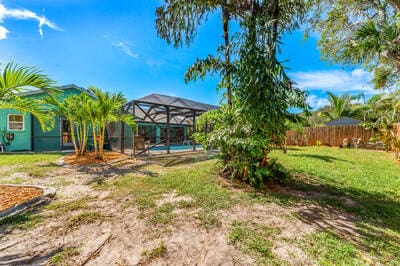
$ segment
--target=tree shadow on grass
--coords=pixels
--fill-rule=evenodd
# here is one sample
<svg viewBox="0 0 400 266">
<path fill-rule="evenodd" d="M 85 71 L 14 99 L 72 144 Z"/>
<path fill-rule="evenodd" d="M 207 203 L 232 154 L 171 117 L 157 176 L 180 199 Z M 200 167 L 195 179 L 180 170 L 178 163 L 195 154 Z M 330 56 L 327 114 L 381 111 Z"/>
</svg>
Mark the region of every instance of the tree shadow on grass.
<svg viewBox="0 0 400 266">
<path fill-rule="evenodd" d="M 315 178 L 306 175 L 303 179 L 298 177 L 291 179 L 287 184 L 280 186 L 280 193 L 291 196 L 299 202 L 302 202 L 301 207 L 296 213 L 298 218 L 305 223 L 310 224 L 321 230 L 331 229 L 339 236 L 346 240 L 349 240 L 360 249 L 372 254 L 384 264 L 389 263 L 394 260 L 400 261 L 400 202 L 383 193 L 373 193 L 351 188 L 344 188 L 339 186 L 318 183 Z"/>
<path fill-rule="evenodd" d="M 196 153 L 197 154 L 193 154 L 177 155 L 164 157 L 156 158 L 152 159 L 151 162 L 164 167 L 170 167 L 182 165 L 187 164 L 191 164 L 200 162 L 210 160 L 217 158 L 217 155 L 213 153 L 208 154 L 204 154 Z"/>
<path fill-rule="evenodd" d="M 322 160 L 322 161 L 331 163 L 337 161 L 349 162 L 346 160 L 335 157 L 326 155 L 307 154 L 288 154 L 288 156 L 296 157 L 307 158 Z"/>
</svg>

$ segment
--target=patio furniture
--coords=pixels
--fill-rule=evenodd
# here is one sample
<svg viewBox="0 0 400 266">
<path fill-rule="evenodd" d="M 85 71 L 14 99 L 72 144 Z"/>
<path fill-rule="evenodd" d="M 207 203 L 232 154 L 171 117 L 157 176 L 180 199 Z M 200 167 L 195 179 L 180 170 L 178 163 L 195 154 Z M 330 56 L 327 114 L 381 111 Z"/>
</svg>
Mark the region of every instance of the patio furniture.
<svg viewBox="0 0 400 266">
<path fill-rule="evenodd" d="M 357 148 L 361 146 L 362 144 L 362 139 L 360 138 L 353 138 L 352 141 L 352 146 L 356 147 Z"/>
</svg>

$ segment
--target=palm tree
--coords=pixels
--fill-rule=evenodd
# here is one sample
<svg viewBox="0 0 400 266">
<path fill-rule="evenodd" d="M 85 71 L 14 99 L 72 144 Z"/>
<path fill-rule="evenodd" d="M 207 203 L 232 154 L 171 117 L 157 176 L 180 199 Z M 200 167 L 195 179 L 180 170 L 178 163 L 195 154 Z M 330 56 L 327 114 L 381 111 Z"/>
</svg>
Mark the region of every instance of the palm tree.
<svg viewBox="0 0 400 266">
<path fill-rule="evenodd" d="M 374 83 L 376 88 L 383 88 L 394 84 L 393 82 L 400 73 L 400 25 L 396 22 L 385 22 L 377 23 L 371 20 L 364 22 L 354 31 L 352 40 L 345 46 L 338 59 L 343 63 L 360 64 L 372 62 L 377 64 L 375 71 Z"/>
<path fill-rule="evenodd" d="M 90 98 L 87 93 L 82 93 L 79 95 L 73 95 L 67 98 L 58 98 L 52 96 L 45 98 L 45 102 L 51 106 L 54 113 L 65 118 L 69 123 L 71 134 L 72 141 L 74 146 L 75 156 L 85 155 L 88 136 L 89 127 L 88 129 L 89 104 Z"/>
<path fill-rule="evenodd" d="M 134 128 L 135 122 L 132 116 L 128 114 L 123 114 L 121 111 L 122 106 L 126 103 L 125 97 L 120 93 L 116 93 L 104 92 L 100 89 L 96 87 L 93 86 L 89 87 L 89 91 L 94 94 L 96 98 L 92 100 L 88 101 L 87 107 L 88 109 L 88 117 L 92 127 L 93 133 L 93 139 L 95 151 L 95 159 L 103 159 L 104 151 L 104 143 L 105 139 L 106 125 L 111 122 L 117 122 L 121 121 Z"/>
<path fill-rule="evenodd" d="M 23 113 L 30 113 L 37 118 L 43 130 L 50 130 L 54 125 L 54 120 L 48 108 L 40 100 L 23 98 L 23 93 L 29 91 L 33 88 L 39 89 L 46 93 L 50 93 L 55 91 L 55 82 L 46 75 L 45 75 L 35 67 L 21 66 L 10 62 L 5 65 L 5 67 L 0 70 L 0 109 L 9 109 L 7 108 L 15 109 Z"/>
<path fill-rule="evenodd" d="M 350 117 L 357 115 L 358 111 L 358 108 L 360 108 L 360 106 L 356 104 L 352 104 L 353 99 L 354 100 L 359 100 L 362 98 L 364 98 L 364 94 L 362 93 L 355 95 L 351 95 L 347 93 L 344 94 L 340 96 L 336 95 L 331 92 L 327 92 L 328 98 L 329 104 L 330 102 L 329 110 L 327 111 L 323 111 L 319 113 L 320 116 L 325 117 L 332 120 L 335 119 L 339 118 L 343 116 L 352 116 Z"/>
</svg>

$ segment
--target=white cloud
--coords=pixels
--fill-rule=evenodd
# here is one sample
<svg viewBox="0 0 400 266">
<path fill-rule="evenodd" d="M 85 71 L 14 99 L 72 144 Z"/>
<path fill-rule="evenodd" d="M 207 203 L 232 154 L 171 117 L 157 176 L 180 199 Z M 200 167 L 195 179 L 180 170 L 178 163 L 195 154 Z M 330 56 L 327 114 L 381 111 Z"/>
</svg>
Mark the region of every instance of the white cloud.
<svg viewBox="0 0 400 266">
<path fill-rule="evenodd" d="M 114 41 L 106 35 L 102 36 L 109 41 L 112 45 L 116 47 L 129 56 L 135 59 L 138 59 L 139 57 L 140 56 L 136 53 L 134 53 L 132 49 L 130 44 L 128 42 L 124 41 Z"/>
<path fill-rule="evenodd" d="M 6 39 L 7 37 L 7 35 L 9 32 L 6 28 L 0 25 L 0 40 L 2 39 Z"/>
<path fill-rule="evenodd" d="M 291 78 L 298 84 L 296 85 L 305 90 L 317 90 L 330 91 L 338 93 L 356 91 L 372 92 L 373 88 L 370 82 L 372 78 L 372 73 L 366 71 L 362 69 L 356 69 L 352 71 L 335 70 L 331 71 L 321 71 L 299 72 L 294 72 L 290 74 Z"/>
<path fill-rule="evenodd" d="M 317 109 L 323 107 L 327 105 L 329 105 L 329 101 L 325 98 L 319 98 L 317 95 L 313 94 L 309 94 L 307 98 L 307 102 L 313 109 Z"/>
<path fill-rule="evenodd" d="M 4 23 L 5 18 L 6 19 L 11 18 L 19 20 L 35 20 L 39 23 L 38 26 L 38 30 L 41 37 L 42 39 L 43 37 L 43 26 L 46 26 L 52 29 L 61 31 L 62 29 L 42 15 L 43 16 L 40 16 L 33 12 L 29 10 L 23 9 L 9 9 L 2 4 L 0 2 L 0 23 Z M 0 39 L 6 39 L 9 32 L 4 26 L 0 26 Z"/>
</svg>

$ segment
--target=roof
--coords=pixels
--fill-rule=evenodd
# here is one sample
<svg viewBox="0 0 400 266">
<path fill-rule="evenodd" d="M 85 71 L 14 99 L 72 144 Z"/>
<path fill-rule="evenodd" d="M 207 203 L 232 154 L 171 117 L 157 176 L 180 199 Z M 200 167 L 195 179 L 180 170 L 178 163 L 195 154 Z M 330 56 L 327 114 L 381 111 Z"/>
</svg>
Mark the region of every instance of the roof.
<svg viewBox="0 0 400 266">
<path fill-rule="evenodd" d="M 363 121 L 361 120 L 360 120 L 348 117 L 341 117 L 336 119 L 335 119 L 326 123 L 326 126 L 334 126 L 351 125 L 358 125 Z"/>
<path fill-rule="evenodd" d="M 64 85 L 56 88 L 59 90 L 75 89 L 76 90 L 82 92 L 87 93 L 91 95 L 93 94 L 89 92 L 89 91 L 84 88 L 78 86 L 74 84 L 70 84 L 68 85 Z M 19 95 L 26 96 L 40 94 L 45 93 L 41 90 L 32 90 L 30 91 L 26 91 L 19 94 Z"/>
<path fill-rule="evenodd" d="M 134 101 L 137 102 L 144 103 L 161 105 L 165 106 L 182 108 L 186 109 L 202 111 L 206 111 L 220 108 L 217 106 L 203 103 L 187 99 L 178 97 L 174 97 L 165 95 L 157 94 L 152 94 L 145 96 Z"/>
<path fill-rule="evenodd" d="M 198 116 L 207 111 L 220 108 L 217 106 L 203 103 L 187 99 L 157 94 L 151 94 L 144 97 L 128 102 L 123 108 L 124 112 L 134 114 L 137 122 L 155 124 L 153 123 L 166 124 L 167 122 L 167 114 L 169 112 L 170 124 L 181 125 L 193 125 L 193 119 Z"/>
</svg>

